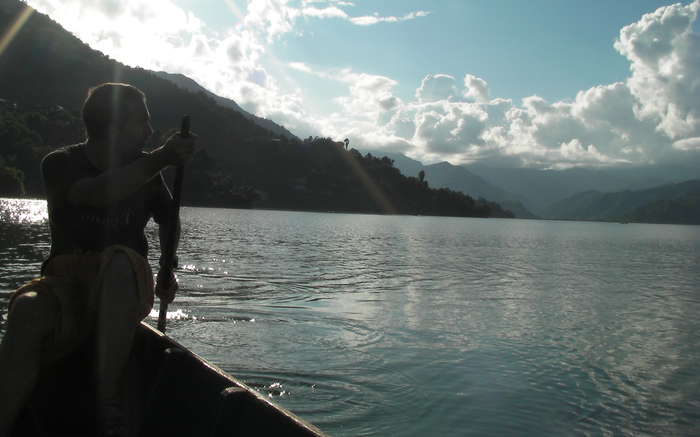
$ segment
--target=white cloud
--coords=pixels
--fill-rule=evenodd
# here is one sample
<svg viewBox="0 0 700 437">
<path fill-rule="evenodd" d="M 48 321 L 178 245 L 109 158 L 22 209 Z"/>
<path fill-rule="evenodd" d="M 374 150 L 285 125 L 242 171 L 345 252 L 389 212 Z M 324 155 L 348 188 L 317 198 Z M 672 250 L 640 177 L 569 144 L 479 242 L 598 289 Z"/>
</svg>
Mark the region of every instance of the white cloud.
<svg viewBox="0 0 700 437">
<path fill-rule="evenodd" d="M 331 6 L 326 8 L 306 7 L 301 10 L 303 16 L 309 17 L 322 18 L 337 18 L 348 19 L 348 14 L 344 11 L 335 6 Z"/>
<path fill-rule="evenodd" d="M 281 35 L 292 31 L 295 21 L 301 14 L 299 9 L 288 6 L 289 0 L 254 0 L 249 2 L 243 26 L 242 28 L 257 35 L 261 39 L 271 42 L 276 38 Z"/>
<path fill-rule="evenodd" d="M 158 63 L 153 61 L 153 53 L 158 53 L 159 58 L 179 57 L 191 54 L 189 50 L 193 37 L 203 31 L 203 23 L 192 14 L 181 9 L 168 0 L 133 0 L 129 2 L 121 2 L 113 0 L 103 0 L 91 2 L 78 0 L 33 0 L 28 3 L 41 12 L 45 12 L 91 46 L 131 65 L 139 65 L 145 68 L 154 68 Z"/>
<path fill-rule="evenodd" d="M 349 21 L 360 26 L 368 26 L 380 23 L 394 23 L 406 21 L 428 16 L 431 13 L 427 11 L 419 11 L 415 12 L 412 12 L 401 17 L 393 16 L 379 16 L 378 14 L 367 16 L 353 17 L 349 18 Z"/>
<path fill-rule="evenodd" d="M 623 160 L 617 160 L 609 157 L 599 152 L 595 145 L 590 144 L 584 147 L 579 139 L 574 139 L 566 143 L 562 143 L 558 150 L 561 155 L 562 160 L 557 164 L 560 166 L 565 166 L 570 163 L 570 164 L 581 165 L 581 163 L 587 163 L 596 164 L 601 163 L 624 162 Z"/>
<path fill-rule="evenodd" d="M 296 20 L 302 17 L 320 19 L 328 19 L 332 18 L 344 20 L 359 26 L 368 26 L 383 23 L 396 23 L 428 16 L 430 12 L 421 10 L 408 13 L 403 16 L 382 16 L 377 13 L 369 16 L 362 16 L 354 17 L 348 14 L 343 8 L 353 7 L 355 3 L 343 1 L 325 0 L 315 1 L 303 0 L 300 7 L 290 0 L 253 0 L 249 3 L 245 23 L 248 28 L 256 29 L 266 36 L 267 40 L 271 42 L 277 37 L 293 30 Z"/>
<path fill-rule="evenodd" d="M 696 0 L 688 5 L 676 4 L 658 9 L 654 12 L 643 16 L 638 22 L 628 25 L 621 30 L 619 39 L 615 43 L 615 48 L 630 61 L 632 74 L 627 83 L 638 104 L 635 108 L 641 118 L 652 118 L 658 123 L 657 128 L 674 140 L 689 136 L 696 136 L 700 134 L 700 37 L 693 30 L 693 24 L 697 18 L 700 2 Z"/>
<path fill-rule="evenodd" d="M 673 147 L 679 150 L 688 151 L 700 151 L 700 137 L 695 137 L 677 141 L 673 143 Z"/>
<path fill-rule="evenodd" d="M 387 77 L 362 73 L 356 73 L 349 69 L 345 69 L 325 77 L 332 77 L 349 86 L 349 95 L 336 99 L 344 113 L 354 114 L 353 119 L 368 121 L 375 127 L 381 124 L 382 115 L 400 105 L 401 101 L 392 94 L 397 82 Z"/>
<path fill-rule="evenodd" d="M 312 73 L 312 71 L 310 67 L 304 63 L 302 62 L 291 62 L 287 65 L 291 68 L 295 70 L 307 73 Z"/>
<path fill-rule="evenodd" d="M 487 102 L 489 99 L 489 93 L 488 86 L 485 80 L 470 74 L 467 74 L 465 77 L 464 82 L 466 90 L 465 97 L 472 99 L 478 102 Z"/>
<path fill-rule="evenodd" d="M 302 0 L 302 6 L 305 6 L 311 4 L 319 3 L 330 4 L 334 4 L 339 6 L 350 7 L 355 6 L 356 5 L 352 2 L 340 0 Z"/>
<path fill-rule="evenodd" d="M 419 102 L 429 102 L 454 99 L 458 94 L 455 78 L 446 74 L 431 74 L 424 77 L 419 88 L 417 89 L 415 95 Z"/>
</svg>

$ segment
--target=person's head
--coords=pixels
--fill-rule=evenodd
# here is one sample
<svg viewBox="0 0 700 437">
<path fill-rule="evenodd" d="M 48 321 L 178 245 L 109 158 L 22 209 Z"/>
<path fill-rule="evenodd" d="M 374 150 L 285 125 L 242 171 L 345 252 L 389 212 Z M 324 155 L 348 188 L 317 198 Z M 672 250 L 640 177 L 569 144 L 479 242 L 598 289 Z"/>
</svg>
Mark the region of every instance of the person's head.
<svg viewBox="0 0 700 437">
<path fill-rule="evenodd" d="M 83 104 L 82 115 L 88 140 L 128 148 L 140 148 L 152 133 L 149 114 L 144 93 L 137 88 L 127 84 L 119 83 L 104 83 L 90 89 Z"/>
</svg>

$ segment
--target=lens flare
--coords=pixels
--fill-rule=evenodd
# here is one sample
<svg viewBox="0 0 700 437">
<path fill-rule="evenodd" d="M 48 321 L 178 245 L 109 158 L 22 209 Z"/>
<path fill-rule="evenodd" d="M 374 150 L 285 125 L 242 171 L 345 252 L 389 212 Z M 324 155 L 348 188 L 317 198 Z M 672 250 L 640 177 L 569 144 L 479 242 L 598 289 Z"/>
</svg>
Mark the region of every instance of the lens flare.
<svg viewBox="0 0 700 437">
<path fill-rule="evenodd" d="M 30 6 L 26 6 L 22 12 L 18 16 L 9 28 L 5 32 L 0 39 L 0 56 L 1 56 L 30 17 L 34 11 Z"/>
<path fill-rule="evenodd" d="M 357 159 L 352 153 L 342 150 L 338 150 L 340 155 L 345 161 L 362 184 L 367 192 L 373 200 L 381 209 L 383 213 L 392 214 L 397 214 L 398 211 L 391 201 L 377 184 L 365 170 Z"/>
</svg>

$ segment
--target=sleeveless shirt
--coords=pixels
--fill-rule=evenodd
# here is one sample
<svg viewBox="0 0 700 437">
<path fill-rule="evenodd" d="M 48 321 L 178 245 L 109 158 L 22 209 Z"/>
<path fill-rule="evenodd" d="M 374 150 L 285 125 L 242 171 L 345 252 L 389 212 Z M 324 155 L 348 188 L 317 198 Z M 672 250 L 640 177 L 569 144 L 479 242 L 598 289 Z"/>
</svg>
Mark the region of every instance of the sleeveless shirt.
<svg viewBox="0 0 700 437">
<path fill-rule="evenodd" d="M 67 198 L 70 187 L 80 179 L 98 177 L 103 171 L 93 166 L 88 159 L 84 149 L 86 144 L 82 143 L 57 149 L 46 156 L 42 162 L 42 172 L 47 198 L 51 237 L 51 248 L 49 259 L 57 255 L 77 253 L 97 253 L 112 245 L 118 244 L 127 246 L 147 258 L 148 245 L 144 230 L 148 221 L 152 216 L 159 225 L 166 223 L 171 202 L 171 197 L 160 172 L 128 197 L 105 207 L 97 207 L 73 204 Z"/>
</svg>

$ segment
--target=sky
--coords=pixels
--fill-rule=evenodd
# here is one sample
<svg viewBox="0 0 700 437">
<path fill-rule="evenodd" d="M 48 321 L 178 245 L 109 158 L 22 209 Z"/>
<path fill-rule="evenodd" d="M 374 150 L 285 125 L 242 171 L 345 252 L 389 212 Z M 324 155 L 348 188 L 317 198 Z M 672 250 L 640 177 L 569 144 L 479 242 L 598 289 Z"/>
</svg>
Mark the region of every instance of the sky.
<svg viewBox="0 0 700 437">
<path fill-rule="evenodd" d="M 700 41 L 698 19 L 700 0 L 673 2 L 653 0 L 618 1 L 600 0 L 439 0 L 26 0 L 31 6 L 48 15 L 92 47 L 127 65 L 185 74 L 216 94 L 233 99 L 247 110 L 280 123 L 300 137 L 329 136 L 339 140 L 349 137 L 351 147 L 404 153 L 425 163 L 448 161 L 454 164 L 480 163 L 500 167 L 562 168 L 684 164 L 700 165 Z"/>
</svg>

